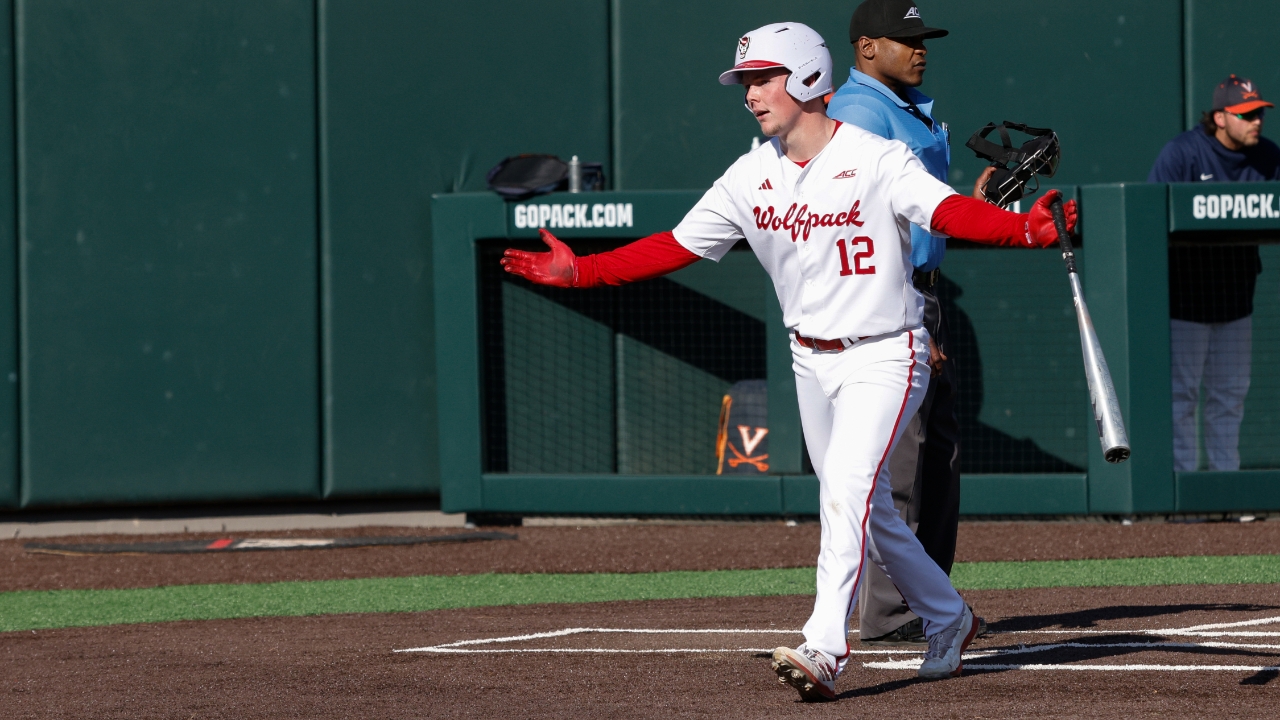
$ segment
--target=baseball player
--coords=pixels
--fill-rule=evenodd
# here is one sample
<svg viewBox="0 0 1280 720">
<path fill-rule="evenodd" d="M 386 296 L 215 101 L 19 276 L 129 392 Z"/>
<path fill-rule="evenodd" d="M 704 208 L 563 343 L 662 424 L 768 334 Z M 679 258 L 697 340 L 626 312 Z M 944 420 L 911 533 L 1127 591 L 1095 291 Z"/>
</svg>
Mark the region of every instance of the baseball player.
<svg viewBox="0 0 1280 720">
<path fill-rule="evenodd" d="M 745 103 L 770 141 L 738 159 L 672 231 L 653 235 L 609 252 L 579 257 L 547 231 L 540 233 L 550 252 L 507 250 L 501 262 L 507 271 L 537 283 L 572 288 L 638 281 L 669 273 L 704 258 L 719 261 L 738 240 L 746 239 L 773 282 L 789 330 L 803 431 L 821 488 L 821 538 L 814 609 L 803 630 L 803 645 L 775 650 L 772 665 L 780 680 L 795 687 L 805 701 L 835 698 L 834 683 L 849 658 L 848 624 L 867 557 L 883 569 L 924 624 L 928 645 L 918 674 L 926 679 L 959 675 L 962 653 L 976 631 L 973 614 L 894 509 L 886 461 L 908 420 L 918 409 L 929 382 L 929 337 L 922 325 L 922 295 L 911 285 L 910 224 L 924 226 L 939 234 L 1002 245 L 1045 246 L 1057 241 L 1046 194 L 1027 214 L 1014 214 L 960 195 L 930 175 L 904 143 L 884 139 L 826 117 L 824 98 L 831 90 L 832 60 L 822 37 L 802 23 L 778 23 L 756 29 L 738 40 L 734 66 L 719 77 L 722 84 L 745 86 Z M 1068 226 L 1075 225 L 1076 206 L 1067 203 Z"/>
</svg>

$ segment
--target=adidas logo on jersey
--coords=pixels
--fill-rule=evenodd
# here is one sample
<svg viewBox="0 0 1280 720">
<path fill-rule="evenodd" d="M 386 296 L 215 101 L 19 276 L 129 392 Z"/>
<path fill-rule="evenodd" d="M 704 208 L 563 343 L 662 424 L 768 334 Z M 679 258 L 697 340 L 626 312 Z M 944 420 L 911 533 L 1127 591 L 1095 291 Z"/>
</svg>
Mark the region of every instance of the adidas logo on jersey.
<svg viewBox="0 0 1280 720">
<path fill-rule="evenodd" d="M 762 190 L 770 190 L 774 189 L 769 179 L 765 178 L 767 179 L 762 184 L 759 189 Z"/>
<path fill-rule="evenodd" d="M 850 169 L 841 172 L 832 178 L 835 179 L 845 179 L 854 178 L 856 175 L 857 169 Z"/>
</svg>

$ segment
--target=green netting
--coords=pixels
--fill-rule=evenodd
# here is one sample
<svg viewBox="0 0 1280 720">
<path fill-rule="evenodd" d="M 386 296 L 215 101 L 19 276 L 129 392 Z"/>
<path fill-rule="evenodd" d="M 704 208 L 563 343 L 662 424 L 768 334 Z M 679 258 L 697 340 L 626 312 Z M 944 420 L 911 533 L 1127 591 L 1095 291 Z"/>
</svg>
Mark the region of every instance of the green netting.
<svg viewBox="0 0 1280 720">
<path fill-rule="evenodd" d="M 1084 471 L 1091 443 L 1097 443 L 1090 410 L 1075 310 L 1061 256 L 1055 251 L 1019 251 L 996 249 L 953 249 L 947 253 L 939 293 L 952 340 L 946 351 L 957 364 L 959 391 L 958 413 L 962 432 L 961 468 L 968 473 Z M 1087 253 L 1080 248 L 1076 257 L 1082 267 Z"/>
<path fill-rule="evenodd" d="M 509 472 L 528 473 L 609 473 L 615 471 L 613 333 L 605 326 L 510 283 L 503 283 L 504 339 L 506 380 L 507 450 Z"/>
</svg>

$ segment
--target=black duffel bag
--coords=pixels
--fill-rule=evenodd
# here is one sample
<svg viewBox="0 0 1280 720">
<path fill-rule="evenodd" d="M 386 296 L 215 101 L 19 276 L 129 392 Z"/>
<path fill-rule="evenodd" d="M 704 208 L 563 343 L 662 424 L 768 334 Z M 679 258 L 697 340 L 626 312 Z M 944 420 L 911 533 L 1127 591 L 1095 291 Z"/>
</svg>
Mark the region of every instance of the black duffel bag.
<svg viewBox="0 0 1280 720">
<path fill-rule="evenodd" d="M 568 189 L 568 164 L 555 156 L 542 154 L 522 154 L 506 158 L 489 171 L 486 178 L 488 188 L 509 200 L 523 200 L 534 196 Z"/>
</svg>

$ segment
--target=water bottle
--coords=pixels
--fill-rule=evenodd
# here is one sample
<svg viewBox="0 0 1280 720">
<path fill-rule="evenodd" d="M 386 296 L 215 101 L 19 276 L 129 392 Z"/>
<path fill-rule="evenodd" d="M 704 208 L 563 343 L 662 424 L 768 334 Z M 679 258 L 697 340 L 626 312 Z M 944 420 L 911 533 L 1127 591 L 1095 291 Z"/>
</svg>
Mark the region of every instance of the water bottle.
<svg viewBox="0 0 1280 720">
<path fill-rule="evenodd" d="M 582 182 L 582 169 L 581 164 L 577 155 L 573 155 L 569 163 L 569 193 L 577 193 L 581 192 Z"/>
</svg>

